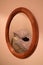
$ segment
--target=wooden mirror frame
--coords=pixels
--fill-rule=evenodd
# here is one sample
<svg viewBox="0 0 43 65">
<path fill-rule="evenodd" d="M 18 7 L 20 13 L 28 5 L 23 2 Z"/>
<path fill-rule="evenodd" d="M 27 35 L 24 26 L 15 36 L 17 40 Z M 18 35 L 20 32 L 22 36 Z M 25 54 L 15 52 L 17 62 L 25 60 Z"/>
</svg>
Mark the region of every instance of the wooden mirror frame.
<svg viewBox="0 0 43 65">
<path fill-rule="evenodd" d="M 22 7 L 18 7 L 20 8 L 15 8 L 17 9 L 13 10 L 9 17 L 7 21 L 5 32 L 6 41 L 9 49 L 13 55 L 17 57 L 23 59 L 21 58 L 26 58 L 30 56 L 34 51 L 35 50 L 38 43 L 39 33 L 38 25 L 36 20 L 32 13 L 31 12 L 31 11 L 26 8 Z M 27 16 L 30 20 L 32 27 L 32 40 L 30 48 L 25 52 L 23 53 L 19 53 L 15 52 L 10 43 L 9 36 L 9 30 L 10 24 L 13 18 L 16 14 L 21 13 L 19 12 L 26 14 L 24 15 L 28 15 Z"/>
</svg>

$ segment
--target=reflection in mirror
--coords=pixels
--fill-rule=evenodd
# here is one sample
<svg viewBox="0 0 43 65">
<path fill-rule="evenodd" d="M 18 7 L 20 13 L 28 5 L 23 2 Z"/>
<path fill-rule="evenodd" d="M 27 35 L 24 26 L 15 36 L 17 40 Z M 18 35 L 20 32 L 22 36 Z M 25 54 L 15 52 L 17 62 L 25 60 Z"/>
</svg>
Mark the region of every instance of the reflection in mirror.
<svg viewBox="0 0 43 65">
<path fill-rule="evenodd" d="M 14 16 L 16 17 L 13 17 L 13 18 L 10 25 L 9 32 L 9 36 L 10 42 L 14 50 L 18 53 L 22 53 L 29 49 L 30 45 L 31 45 L 32 37 L 32 28 L 31 23 L 27 16 L 23 13 L 19 13 Z"/>
</svg>

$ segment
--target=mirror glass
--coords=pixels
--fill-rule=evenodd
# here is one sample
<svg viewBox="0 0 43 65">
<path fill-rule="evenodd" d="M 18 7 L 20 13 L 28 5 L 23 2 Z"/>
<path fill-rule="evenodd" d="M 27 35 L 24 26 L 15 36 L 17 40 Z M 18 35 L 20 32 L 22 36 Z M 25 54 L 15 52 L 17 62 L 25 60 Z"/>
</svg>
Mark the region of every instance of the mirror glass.
<svg viewBox="0 0 43 65">
<path fill-rule="evenodd" d="M 30 21 L 28 17 L 23 13 L 19 13 L 15 15 L 12 20 L 10 26 L 9 31 L 9 35 L 10 43 L 12 46 L 15 52 L 20 53 L 22 53 L 28 50 L 31 44 L 32 38 L 32 26 Z"/>
</svg>

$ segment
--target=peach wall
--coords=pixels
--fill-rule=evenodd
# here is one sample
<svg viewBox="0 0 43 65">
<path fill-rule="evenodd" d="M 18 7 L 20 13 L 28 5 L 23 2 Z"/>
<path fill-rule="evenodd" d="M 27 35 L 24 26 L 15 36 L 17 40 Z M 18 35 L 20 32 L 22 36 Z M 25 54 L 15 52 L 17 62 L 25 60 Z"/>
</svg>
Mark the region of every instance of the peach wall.
<svg viewBox="0 0 43 65">
<path fill-rule="evenodd" d="M 43 65 L 43 0 L 0 0 L 0 65 Z M 39 40 L 38 45 L 34 53 L 29 57 L 25 59 L 19 59 L 12 55 L 7 46 L 5 38 L 5 29 L 7 20 L 10 13 L 16 8 L 18 7 L 25 7 L 29 9 L 30 11 L 31 9 L 31 11 L 34 15 L 38 23 L 39 27 Z"/>
</svg>

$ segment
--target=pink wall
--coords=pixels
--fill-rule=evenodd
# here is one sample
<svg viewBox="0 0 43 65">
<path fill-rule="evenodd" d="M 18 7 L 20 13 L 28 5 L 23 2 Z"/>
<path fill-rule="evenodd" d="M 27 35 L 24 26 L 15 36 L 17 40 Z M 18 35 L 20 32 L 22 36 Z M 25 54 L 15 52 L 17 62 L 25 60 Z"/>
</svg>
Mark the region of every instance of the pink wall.
<svg viewBox="0 0 43 65">
<path fill-rule="evenodd" d="M 0 65 L 43 65 L 43 0 L 0 0 Z M 30 11 L 31 9 L 31 11 L 34 15 L 38 23 L 39 27 L 39 40 L 38 45 L 35 51 L 31 56 L 26 59 L 19 59 L 12 55 L 7 46 L 5 38 L 5 29 L 7 20 L 10 13 L 16 8 L 18 7 L 25 7 L 29 9 Z"/>
</svg>

